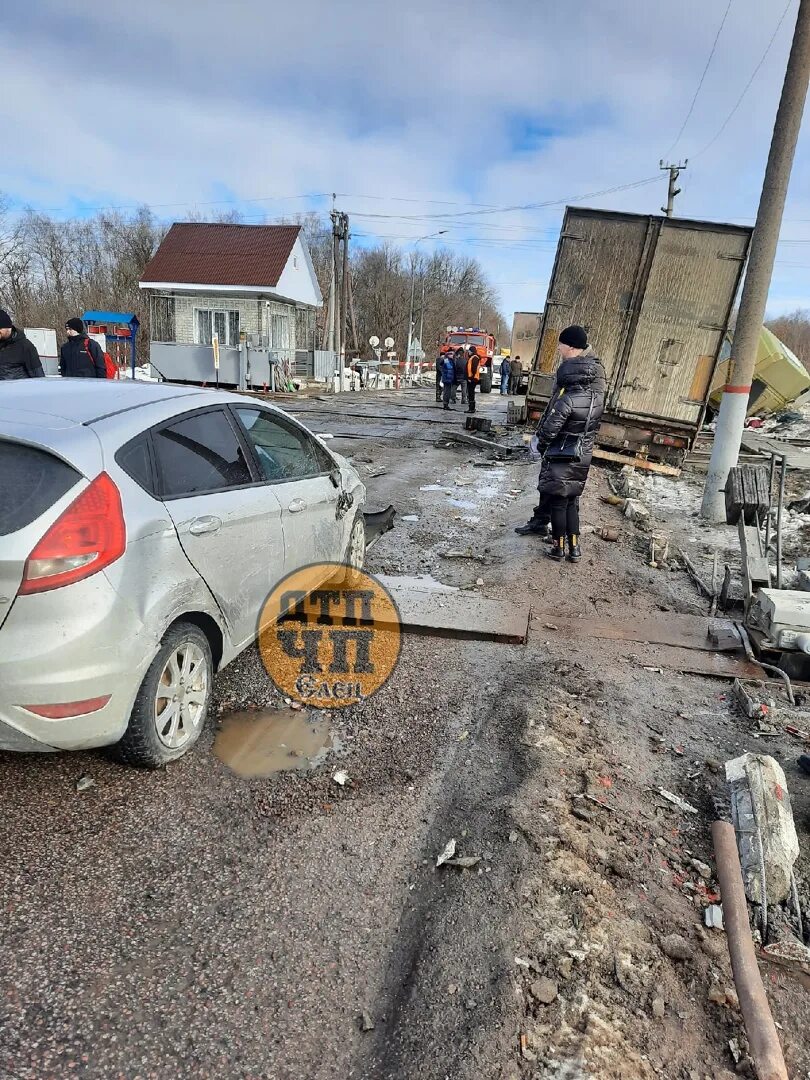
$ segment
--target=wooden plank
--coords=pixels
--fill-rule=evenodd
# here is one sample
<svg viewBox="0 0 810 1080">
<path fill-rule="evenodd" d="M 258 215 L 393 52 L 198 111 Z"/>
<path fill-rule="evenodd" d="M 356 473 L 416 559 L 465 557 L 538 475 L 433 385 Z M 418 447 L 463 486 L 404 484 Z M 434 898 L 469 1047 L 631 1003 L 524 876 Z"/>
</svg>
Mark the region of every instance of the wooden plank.
<svg viewBox="0 0 810 1080">
<path fill-rule="evenodd" d="M 710 652 L 742 650 L 742 645 L 731 620 L 667 613 L 656 616 L 643 616 L 630 620 L 593 621 L 589 618 L 576 619 L 532 612 L 531 631 L 548 634 L 549 628 L 554 628 L 564 636 L 572 638 L 591 638 L 650 644 L 668 645 L 686 649 Z"/>
<path fill-rule="evenodd" d="M 633 454 L 616 453 L 596 447 L 593 453 L 594 458 L 632 466 L 662 475 L 677 477 L 681 475 L 681 468 L 652 461 Z"/>
<path fill-rule="evenodd" d="M 382 575 L 378 578 L 388 590 L 396 603 L 403 631 L 423 635 L 485 640 L 515 644 L 523 644 L 528 637 L 530 605 L 506 603 L 451 589 L 438 590 L 426 588 L 422 589 L 410 583 L 398 583 L 396 578 Z"/>
</svg>

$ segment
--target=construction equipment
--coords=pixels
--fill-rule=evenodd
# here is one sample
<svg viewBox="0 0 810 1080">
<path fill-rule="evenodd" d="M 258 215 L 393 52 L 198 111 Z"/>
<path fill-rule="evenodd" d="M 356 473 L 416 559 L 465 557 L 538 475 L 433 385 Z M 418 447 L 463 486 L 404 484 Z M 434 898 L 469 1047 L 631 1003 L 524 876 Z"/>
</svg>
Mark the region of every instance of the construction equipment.
<svg viewBox="0 0 810 1080">
<path fill-rule="evenodd" d="M 569 207 L 565 214 L 528 387 L 529 420 L 540 418 L 552 391 L 559 332 L 569 324 L 582 324 L 605 367 L 607 384 L 605 415 L 598 434 L 595 456 L 675 473 L 702 423 L 711 384 L 746 259 L 752 230 L 746 226 Z"/>
</svg>

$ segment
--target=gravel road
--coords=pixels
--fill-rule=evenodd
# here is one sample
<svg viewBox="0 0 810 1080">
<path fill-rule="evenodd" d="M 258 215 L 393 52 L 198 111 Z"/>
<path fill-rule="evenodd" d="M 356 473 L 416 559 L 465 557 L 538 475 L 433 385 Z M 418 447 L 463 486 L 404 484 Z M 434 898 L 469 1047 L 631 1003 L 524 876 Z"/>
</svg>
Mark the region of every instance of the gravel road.
<svg viewBox="0 0 810 1080">
<path fill-rule="evenodd" d="M 374 699 L 328 718 L 341 748 L 317 771 L 246 780 L 234 774 L 211 752 L 217 720 L 234 709 L 282 705 L 252 648 L 218 677 L 213 722 L 196 752 L 160 773 L 129 772 L 98 754 L 0 757 L 2 814 L 0 1077 L 15 1080 L 183 1078 L 425 1080 L 537 1077 L 731 1077 L 730 1039 L 745 1040 L 734 1004 L 708 1003 L 710 988 L 732 986 L 723 940 L 702 929 L 701 892 L 690 860 L 712 861 L 708 830 L 712 798 L 723 785 L 715 763 L 757 744 L 725 699 L 725 683 L 641 666 L 625 643 L 564 638 L 543 627 L 523 646 L 408 636 L 395 674 Z M 512 532 L 533 506 L 535 470 L 513 462 L 480 469 L 477 452 L 436 446 L 404 409 L 399 437 L 335 441 L 365 471 L 372 506 L 397 505 L 399 522 L 368 554 L 372 573 L 424 574 L 505 602 L 530 600 L 536 611 L 594 618 L 702 611 L 686 577 L 645 566 L 637 531 L 597 498 L 605 476 L 595 468 L 583 507 L 586 521 L 620 527 L 618 545 L 587 537 L 581 566 L 555 566 L 543 557 L 542 545 Z M 768 983 L 793 1075 L 808 1070 L 808 992 L 781 970 Z M 434 866 L 451 837 L 462 855 L 481 857 L 472 869 Z M 689 820 L 654 795 L 659 786 L 678 792 L 701 809 Z M 793 745 L 771 742 L 797 790 Z M 684 959 L 672 959 L 661 942 L 674 933 L 685 939 Z M 493 396 L 480 407 L 484 416 L 505 413 L 505 401 Z M 482 561 L 444 558 L 459 548 L 478 554 Z M 806 822 L 807 800 L 796 790 L 797 817 Z M 343 789 L 331 779 L 336 766 L 351 777 Z M 96 783 L 77 793 L 83 774 Z"/>
</svg>

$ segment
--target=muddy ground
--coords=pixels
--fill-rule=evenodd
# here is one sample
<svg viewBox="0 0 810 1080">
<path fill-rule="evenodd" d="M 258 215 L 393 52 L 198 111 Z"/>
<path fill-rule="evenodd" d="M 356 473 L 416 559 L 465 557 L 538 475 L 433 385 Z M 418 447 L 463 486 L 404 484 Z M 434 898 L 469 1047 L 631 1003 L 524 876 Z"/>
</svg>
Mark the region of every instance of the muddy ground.
<svg viewBox="0 0 810 1080">
<path fill-rule="evenodd" d="M 533 506 L 536 469 L 512 461 L 482 468 L 478 452 L 434 445 L 441 427 L 409 419 L 409 405 L 430 405 L 430 391 L 375 399 L 397 418 L 381 436 L 334 441 L 367 477 L 370 506 L 396 505 L 398 524 L 368 554 L 372 572 L 429 576 L 507 603 L 530 602 L 539 616 L 526 646 L 408 636 L 396 673 L 376 698 L 324 720 L 338 748 L 314 771 L 243 780 L 212 753 L 217 723 L 235 710 L 282 705 L 252 648 L 219 677 L 212 723 L 197 751 L 161 773 L 132 772 L 101 755 L 1 756 L 2 814 L 0 1077 L 33 1080 L 68 1077 L 183 1078 L 510 1080 L 517 1078 L 728 1078 L 738 1071 L 729 1044 L 746 1049 L 722 932 L 703 929 L 703 913 L 716 884 L 695 861 L 712 865 L 709 825 L 724 785 L 719 763 L 743 751 L 768 749 L 785 766 L 803 847 L 802 880 L 810 881 L 807 784 L 793 764 L 800 747 L 783 735 L 760 740 L 729 702 L 726 683 L 655 666 L 655 647 L 583 638 L 566 640 L 552 617 L 607 618 L 706 612 L 683 572 L 646 566 L 646 538 L 601 500 L 607 473 L 594 468 L 582 509 L 586 522 L 619 528 L 618 544 L 585 536 L 582 565 L 553 565 L 535 538 L 518 538 L 511 529 Z M 762 967 L 792 1076 L 810 1076 L 809 992 L 789 971 Z M 450 837 L 462 855 L 482 856 L 471 869 L 434 866 Z M 686 815 L 656 794 L 663 787 L 686 798 L 700 813 Z M 496 418 L 505 412 L 505 399 L 491 396 L 480 410 Z M 335 416 L 312 416 L 314 430 L 327 430 Z M 460 549 L 478 555 L 481 561 L 443 557 Z M 338 767 L 351 777 L 344 788 L 331 779 Z M 84 774 L 96 784 L 80 794 L 75 783 Z M 667 527 L 691 525 L 676 511 Z M 460 426 L 460 411 L 441 419 Z"/>
</svg>

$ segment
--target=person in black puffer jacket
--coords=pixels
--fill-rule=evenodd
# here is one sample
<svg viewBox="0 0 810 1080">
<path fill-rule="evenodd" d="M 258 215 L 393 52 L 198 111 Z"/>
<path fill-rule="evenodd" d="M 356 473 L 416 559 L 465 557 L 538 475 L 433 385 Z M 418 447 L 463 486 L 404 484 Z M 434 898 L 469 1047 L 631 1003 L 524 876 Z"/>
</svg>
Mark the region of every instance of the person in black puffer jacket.
<svg viewBox="0 0 810 1080">
<path fill-rule="evenodd" d="M 559 562 L 565 558 L 566 536 L 568 541 L 568 560 L 576 563 L 581 557 L 580 542 L 579 501 L 589 473 L 597 431 L 604 410 L 605 390 L 605 374 L 603 365 L 588 346 L 586 333 L 582 327 L 572 326 L 562 332 L 559 339 L 562 362 L 557 370 L 554 395 L 537 431 L 538 447 L 544 454 L 538 485 L 541 502 L 548 506 L 551 518 L 553 545 L 548 555 Z M 552 460 L 548 453 L 564 434 L 581 437 L 581 455 L 578 460 Z"/>
<path fill-rule="evenodd" d="M 11 318 L 6 311 L 0 309 L 0 381 L 44 377 L 44 371 L 36 348 L 23 332 L 14 326 Z"/>
<path fill-rule="evenodd" d="M 456 386 L 461 388 L 461 404 L 467 404 L 467 354 L 462 346 L 456 349 L 454 356 L 454 361 L 456 372 Z M 453 400 L 455 404 L 455 396 Z"/>
<path fill-rule="evenodd" d="M 66 323 L 68 339 L 62 346 L 60 350 L 59 368 L 61 376 L 72 378 L 106 378 L 106 370 L 103 351 L 96 341 L 88 336 L 83 319 L 71 318 Z"/>
</svg>

